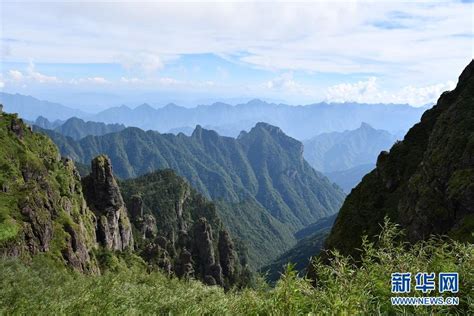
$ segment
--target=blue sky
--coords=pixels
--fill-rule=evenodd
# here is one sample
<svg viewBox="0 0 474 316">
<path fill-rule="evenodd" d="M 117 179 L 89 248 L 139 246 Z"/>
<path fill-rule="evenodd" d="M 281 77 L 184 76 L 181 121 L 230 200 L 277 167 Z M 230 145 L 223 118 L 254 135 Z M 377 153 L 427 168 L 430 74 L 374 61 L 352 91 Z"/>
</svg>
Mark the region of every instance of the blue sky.
<svg viewBox="0 0 474 316">
<path fill-rule="evenodd" d="M 376 1 L 304 1 L 297 4 L 279 1 L 249 1 L 210 3 L 172 1 L 114 2 L 71 1 L 55 2 L 1 2 L 1 41 L 0 88 L 6 92 L 23 93 L 92 111 L 123 103 L 133 106 L 145 102 L 158 106 L 173 102 L 189 106 L 217 101 L 240 102 L 253 97 L 292 104 L 308 104 L 322 101 L 335 102 L 352 101 L 374 103 L 407 103 L 416 106 L 434 102 L 441 91 L 452 89 L 460 72 L 473 56 L 473 3 L 468 1 Z"/>
</svg>

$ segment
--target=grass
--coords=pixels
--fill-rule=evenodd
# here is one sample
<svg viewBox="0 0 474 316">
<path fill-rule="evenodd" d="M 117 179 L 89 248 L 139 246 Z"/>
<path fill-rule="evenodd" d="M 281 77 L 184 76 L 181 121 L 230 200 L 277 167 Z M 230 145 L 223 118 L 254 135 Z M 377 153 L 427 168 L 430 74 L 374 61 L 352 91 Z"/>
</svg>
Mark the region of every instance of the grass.
<svg viewBox="0 0 474 316">
<path fill-rule="evenodd" d="M 106 272 L 99 276 L 89 276 L 71 272 L 42 256 L 36 256 L 28 266 L 14 259 L 0 259 L 0 314 L 100 314 L 225 315 L 273 315 L 342 314 L 346 315 L 369 314 L 474 314 L 474 246 L 436 237 L 410 246 L 397 240 L 401 233 L 396 226 L 387 222 L 376 244 L 364 241 L 362 263 L 354 265 L 351 259 L 334 253 L 330 263 L 324 263 L 314 260 L 314 269 L 318 278 L 315 286 L 307 279 L 298 277 L 291 264 L 273 289 L 261 280 L 251 289 L 225 291 L 221 288 L 206 286 L 195 280 L 185 281 L 167 277 L 158 272 L 145 273 L 142 266 L 135 264 Z M 457 271 L 460 276 L 460 305 L 453 307 L 393 307 L 390 302 L 390 275 L 394 272 L 424 272 Z M 421 296 L 421 292 L 410 294 Z M 435 293 L 429 296 L 440 296 Z"/>
</svg>

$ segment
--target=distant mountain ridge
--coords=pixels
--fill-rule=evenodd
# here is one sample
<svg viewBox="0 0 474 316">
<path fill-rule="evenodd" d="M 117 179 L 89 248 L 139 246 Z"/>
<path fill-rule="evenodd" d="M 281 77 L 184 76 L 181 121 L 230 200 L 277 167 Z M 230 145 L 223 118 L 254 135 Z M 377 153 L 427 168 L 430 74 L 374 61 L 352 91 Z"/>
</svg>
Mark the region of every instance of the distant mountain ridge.
<svg viewBox="0 0 474 316">
<path fill-rule="evenodd" d="M 406 131 L 412 125 L 417 122 L 426 107 L 417 108 L 407 105 L 393 104 L 321 103 L 299 106 L 269 103 L 255 99 L 243 104 L 231 105 L 221 102 L 208 105 L 200 105 L 193 108 L 187 108 L 172 104 L 159 108 L 155 108 L 147 104 L 143 104 L 135 108 L 131 108 L 124 105 L 110 108 L 95 114 L 91 114 L 72 109 L 61 105 L 38 100 L 31 97 L 2 93 L 0 99 L 8 106 L 6 110 L 19 113 L 28 120 L 35 120 L 39 115 L 52 120 L 60 119 L 64 120 L 74 116 L 89 121 L 120 124 L 138 127 L 145 130 L 155 130 L 161 132 L 188 131 L 198 125 L 218 131 L 222 135 L 236 137 L 243 130 L 249 131 L 257 122 L 265 122 L 279 127 L 288 135 L 300 140 L 305 140 L 321 133 L 355 129 L 365 122 L 378 129 L 384 129 L 394 134 L 400 131 Z"/>
<path fill-rule="evenodd" d="M 237 136 L 238 131 L 248 130 L 258 122 L 265 122 L 278 126 L 288 135 L 300 140 L 307 139 L 318 133 L 344 130 L 357 128 L 363 121 L 375 127 L 395 132 L 401 130 L 406 130 L 420 118 L 424 108 L 415 108 L 408 105 L 382 104 L 362 104 L 354 103 L 332 104 L 323 103 L 300 106 L 268 103 L 256 99 L 244 104 L 239 104 L 234 106 L 223 103 L 215 103 L 211 105 L 202 105 L 192 108 L 186 108 L 174 105 L 169 105 L 156 109 L 146 104 L 133 109 L 125 106 L 111 108 L 91 116 L 90 120 L 117 123 L 165 132 L 175 129 L 181 129 L 198 125 L 209 126 L 217 130 L 225 131 L 230 136 Z M 391 118 L 388 122 L 387 117 Z"/>
<path fill-rule="evenodd" d="M 90 114 L 79 110 L 70 108 L 61 104 L 37 99 L 31 96 L 27 96 L 19 94 L 12 94 L 0 92 L 0 103 L 3 103 L 5 112 L 19 113 L 22 118 L 32 121 L 41 116 L 51 120 L 65 120 L 71 117 L 84 117 Z"/>
<path fill-rule="evenodd" d="M 340 171 L 328 172 L 324 173 L 331 181 L 335 183 L 342 188 L 344 192 L 349 193 L 362 179 L 368 173 L 375 168 L 375 164 L 370 163 L 368 164 L 364 164 L 353 167 L 349 169 Z"/>
<path fill-rule="evenodd" d="M 126 128 L 123 124 L 106 124 L 101 122 L 97 122 L 85 121 L 76 117 L 69 118 L 69 119 L 63 122 L 61 121 L 50 122 L 46 118 L 42 117 L 38 117 L 32 124 L 42 128 L 43 129 L 48 129 L 53 130 L 61 134 L 72 138 L 78 140 L 90 135 L 95 136 L 99 136 L 104 135 L 109 133 L 118 132 Z"/>
<path fill-rule="evenodd" d="M 59 147 L 62 154 L 83 164 L 100 153 L 105 153 L 110 157 L 116 174 L 123 179 L 134 177 L 160 169 L 170 168 L 185 178 L 199 191 L 207 197 L 212 198 L 220 207 L 221 216 L 233 235 L 249 242 L 249 256 L 257 265 L 262 264 L 293 245 L 297 241 L 291 234 L 320 218 L 331 215 L 338 211 L 344 197 L 343 191 L 333 185 L 321 174 L 312 169 L 302 156 L 303 146 L 299 141 L 287 136 L 278 128 L 265 123 L 259 123 L 248 132 L 243 132 L 237 139 L 218 135 L 216 132 L 197 126 L 191 136 L 166 134 L 134 128 L 127 128 L 119 132 L 98 136 L 89 136 L 77 141 L 53 131 L 45 131 Z"/>
<path fill-rule="evenodd" d="M 356 130 L 347 130 L 342 132 L 322 133 L 304 142 L 304 157 L 315 169 L 325 173 L 347 170 L 354 167 L 365 164 L 374 164 L 379 153 L 383 150 L 390 148 L 396 140 L 395 136 L 384 130 L 376 129 L 364 122 Z"/>
</svg>

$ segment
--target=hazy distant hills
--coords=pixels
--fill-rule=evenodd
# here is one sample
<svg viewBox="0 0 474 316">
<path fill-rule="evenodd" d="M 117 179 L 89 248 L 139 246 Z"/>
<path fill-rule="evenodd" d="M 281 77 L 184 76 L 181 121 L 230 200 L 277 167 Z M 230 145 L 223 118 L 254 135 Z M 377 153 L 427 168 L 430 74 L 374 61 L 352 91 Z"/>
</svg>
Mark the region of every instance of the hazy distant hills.
<svg viewBox="0 0 474 316">
<path fill-rule="evenodd" d="M 100 122 L 93 122 L 89 121 L 85 122 L 84 120 L 74 117 L 71 118 L 65 121 L 58 121 L 50 122 L 46 118 L 42 117 L 38 117 L 36 121 L 32 122 L 33 126 L 37 126 L 43 129 L 53 130 L 61 134 L 72 138 L 78 140 L 90 135 L 97 136 L 105 135 L 109 133 L 118 132 L 126 128 L 123 124 L 107 124 Z"/>
<path fill-rule="evenodd" d="M 386 131 L 379 129 L 375 129 L 366 123 L 362 123 L 359 128 L 342 132 L 323 133 L 312 138 L 304 142 L 304 157 L 315 169 L 322 172 L 346 191 L 349 192 L 362 178 L 367 173 L 374 168 L 377 157 L 381 151 L 386 150 L 393 145 L 397 137 Z"/>
<path fill-rule="evenodd" d="M 330 181 L 334 182 L 344 190 L 344 192 L 349 193 L 362 179 L 368 173 L 375 168 L 375 163 L 370 163 L 368 164 L 364 164 L 353 167 L 346 170 L 336 171 L 323 173 L 328 177 Z"/>
<path fill-rule="evenodd" d="M 74 116 L 79 117 L 87 116 L 86 113 L 79 110 L 73 109 L 57 103 L 39 100 L 31 96 L 27 96 L 19 94 L 12 94 L 0 92 L 0 101 L 4 106 L 4 111 L 12 113 L 19 113 L 21 117 L 27 120 L 33 121 L 41 116 L 53 121 L 56 120 L 64 120 Z"/>
<path fill-rule="evenodd" d="M 346 170 L 364 164 L 371 164 L 375 163 L 377 157 L 380 152 L 391 147 L 397 138 L 385 130 L 375 129 L 366 123 L 362 123 L 358 129 L 341 132 L 323 133 L 304 142 L 304 157 L 315 169 L 324 172 L 330 172 Z"/>
<path fill-rule="evenodd" d="M 89 121 L 120 124 L 137 127 L 146 130 L 155 130 L 161 132 L 180 132 L 189 133 L 197 124 L 217 131 L 222 135 L 236 137 L 243 130 L 249 130 L 258 122 L 265 122 L 279 127 L 288 135 L 300 140 L 305 140 L 322 133 L 357 129 L 363 121 L 375 128 L 387 130 L 393 134 L 406 131 L 412 125 L 418 121 L 425 108 L 415 108 L 408 105 L 384 104 L 362 104 L 354 103 L 332 104 L 323 103 L 301 106 L 294 106 L 282 104 L 269 103 L 259 100 L 254 100 L 235 106 L 223 103 L 215 103 L 211 105 L 201 105 L 191 108 L 187 108 L 172 104 L 159 108 L 155 108 L 147 104 L 143 104 L 135 108 L 125 106 L 113 107 L 95 114 L 89 114 L 54 103 L 38 100 L 34 98 L 17 94 L 1 93 L 0 101 L 6 105 L 5 110 L 11 112 L 17 112 L 27 120 L 35 120 L 39 115 L 51 120 L 64 120 L 74 116 Z"/>
<path fill-rule="evenodd" d="M 339 131 L 358 128 L 363 121 L 374 127 L 394 132 L 405 130 L 418 121 L 425 108 L 415 108 L 407 105 L 367 104 L 348 103 L 340 104 L 328 104 L 324 103 L 302 106 L 296 106 L 268 103 L 258 100 L 253 100 L 247 103 L 234 106 L 223 103 L 217 103 L 210 105 L 201 105 L 194 108 L 185 108 L 172 104 L 156 109 L 146 104 L 133 109 L 124 106 L 111 108 L 90 117 L 89 120 L 111 123 L 117 123 L 165 132 L 175 129 L 181 129 L 198 125 L 207 126 L 220 131 L 229 136 L 236 136 L 239 131 L 249 129 L 258 122 L 265 122 L 280 127 L 287 135 L 302 140 L 324 132 Z"/>
<path fill-rule="evenodd" d="M 122 178 L 132 178 L 159 169 L 171 168 L 185 178 L 202 193 L 220 204 L 219 210 L 225 223 L 234 235 L 248 242 L 250 258 L 256 266 L 264 264 L 293 245 L 296 241 L 293 233 L 323 217 L 331 215 L 338 211 L 344 197 L 343 191 L 331 184 L 327 178 L 313 169 L 303 158 L 303 145 L 298 141 L 286 135 L 278 128 L 265 123 L 259 123 L 248 132 L 244 132 L 237 138 L 223 137 L 212 131 L 197 127 L 191 136 L 167 134 L 161 134 L 155 131 L 146 131 L 136 128 L 127 128 L 119 132 L 98 136 L 88 136 L 78 141 L 54 131 L 46 131 L 59 147 L 62 154 L 82 163 L 101 153 L 107 154 L 111 159 L 115 173 Z"/>
</svg>

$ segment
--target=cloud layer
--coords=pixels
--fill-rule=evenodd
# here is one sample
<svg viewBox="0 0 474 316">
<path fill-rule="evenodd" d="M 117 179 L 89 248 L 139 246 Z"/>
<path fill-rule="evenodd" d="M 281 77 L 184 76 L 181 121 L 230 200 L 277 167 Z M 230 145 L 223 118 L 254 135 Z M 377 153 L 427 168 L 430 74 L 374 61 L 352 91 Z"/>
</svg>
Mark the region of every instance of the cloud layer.
<svg viewBox="0 0 474 316">
<path fill-rule="evenodd" d="M 250 2 L 246 1 L 218 3 L 146 2 L 69 2 L 36 2 L 2 2 L 2 64 L 24 63 L 32 59 L 38 64 L 91 63 L 120 64 L 125 72 L 113 79 L 101 73 L 88 73 L 81 79 L 74 78 L 76 84 L 102 84 L 106 83 L 133 84 L 138 82 L 164 86 L 205 86 L 220 80 L 206 76 L 197 79 L 177 78 L 161 74 L 167 67 L 176 66 L 185 55 L 212 54 L 232 63 L 243 69 L 250 68 L 265 72 L 268 78 L 249 87 L 250 76 L 235 83 L 236 73 L 220 70 L 221 85 L 227 89 L 232 80 L 235 94 L 241 89 L 282 96 L 288 99 L 294 94 L 331 100 L 371 100 L 378 102 L 397 100 L 419 103 L 427 101 L 442 89 L 450 87 L 450 83 L 473 56 L 472 18 L 474 5 L 457 1 L 445 2 L 408 1 L 404 2 L 384 1 L 356 1 Z M 61 78 L 55 73 L 41 73 L 35 70 L 7 69 L 3 66 L 3 83 L 25 81 L 54 84 L 71 82 L 71 78 Z M 338 76 L 339 84 L 324 84 L 325 75 Z"/>
</svg>

